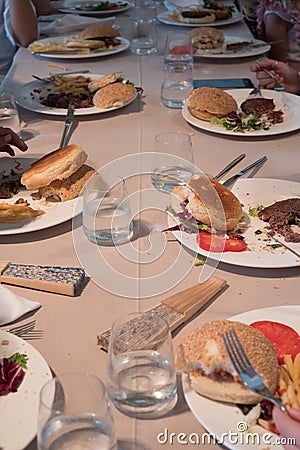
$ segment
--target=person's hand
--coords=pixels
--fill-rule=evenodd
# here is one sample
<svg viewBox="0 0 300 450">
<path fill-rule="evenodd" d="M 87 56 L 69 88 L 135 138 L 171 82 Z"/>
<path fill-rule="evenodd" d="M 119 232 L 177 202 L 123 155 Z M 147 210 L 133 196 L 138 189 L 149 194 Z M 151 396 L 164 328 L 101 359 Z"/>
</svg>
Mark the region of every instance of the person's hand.
<svg viewBox="0 0 300 450">
<path fill-rule="evenodd" d="M 16 147 L 20 150 L 25 152 L 28 148 L 27 146 L 21 138 L 13 131 L 9 128 L 5 128 L 0 126 L 0 152 L 5 152 L 9 154 L 10 156 L 14 156 L 15 152 L 11 145 Z"/>
<path fill-rule="evenodd" d="M 261 60 L 259 65 L 255 64 L 250 67 L 251 71 L 256 73 L 256 77 L 260 84 L 263 88 L 272 89 L 274 86 L 274 82 L 262 69 L 263 67 L 271 71 L 275 75 L 277 80 L 281 84 L 285 87 L 286 91 L 293 93 L 299 93 L 300 89 L 300 78 L 297 71 L 286 63 L 281 61 L 277 61 L 270 59 L 264 59 L 266 60 Z"/>
<path fill-rule="evenodd" d="M 282 446 L 287 450 L 293 450 L 300 449 L 300 409 L 292 409 L 294 408 L 289 409 L 288 414 L 287 414 L 276 407 L 274 407 L 272 412 L 273 418 L 275 425 L 281 436 L 286 439 L 286 442 L 292 442 L 287 440 L 289 438 L 293 438 L 295 442 L 295 445 L 287 444 Z"/>
</svg>

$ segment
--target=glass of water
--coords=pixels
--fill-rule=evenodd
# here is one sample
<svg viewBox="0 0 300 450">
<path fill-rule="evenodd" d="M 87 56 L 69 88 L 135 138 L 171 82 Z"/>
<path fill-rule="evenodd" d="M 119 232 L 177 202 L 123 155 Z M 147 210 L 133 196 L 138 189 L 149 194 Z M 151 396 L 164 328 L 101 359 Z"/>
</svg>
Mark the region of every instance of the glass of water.
<svg viewBox="0 0 300 450">
<path fill-rule="evenodd" d="M 192 41 L 190 37 L 187 33 L 182 33 L 173 33 L 168 35 L 166 39 L 164 51 L 164 63 L 166 64 L 178 62 L 185 63 L 189 64 L 192 69 L 193 65 L 193 58 Z"/>
<path fill-rule="evenodd" d="M 116 321 L 113 325 L 110 339 L 108 361 L 108 373 L 107 388 L 109 397 L 119 411 L 131 417 L 142 418 L 154 418 L 164 415 L 175 406 L 177 399 L 176 374 L 172 341 L 168 323 L 163 319 L 150 313 L 138 314 L 128 315 Z"/>
<path fill-rule="evenodd" d="M 13 131 L 19 135 L 21 134 L 20 125 L 20 121 L 17 106 L 14 98 L 11 94 L 2 92 L 4 93 L 0 93 L 0 126 L 11 128 Z"/>
<path fill-rule="evenodd" d="M 47 382 L 42 389 L 40 393 L 40 399 L 38 423 L 38 450 L 78 449 L 95 450 L 101 449 L 104 450 L 116 450 L 117 447 L 113 419 L 111 413 L 109 400 L 107 396 L 105 387 L 102 381 L 95 376 L 84 373 L 71 373 L 58 376 Z"/>
<path fill-rule="evenodd" d="M 166 132 L 157 135 L 155 138 L 155 144 L 153 158 L 151 180 L 154 187 L 163 192 L 171 192 L 174 187 L 180 185 L 187 183 L 194 173 L 194 161 L 192 145 L 192 141 L 190 135 L 182 132 Z"/>
<path fill-rule="evenodd" d="M 83 193 L 83 226 L 84 232 L 88 239 L 95 244 L 111 246 L 122 244 L 129 241 L 132 236 L 133 230 L 133 226 L 131 218 L 131 213 L 126 186 L 124 178 L 109 174 L 96 173 L 85 183 Z"/>
</svg>

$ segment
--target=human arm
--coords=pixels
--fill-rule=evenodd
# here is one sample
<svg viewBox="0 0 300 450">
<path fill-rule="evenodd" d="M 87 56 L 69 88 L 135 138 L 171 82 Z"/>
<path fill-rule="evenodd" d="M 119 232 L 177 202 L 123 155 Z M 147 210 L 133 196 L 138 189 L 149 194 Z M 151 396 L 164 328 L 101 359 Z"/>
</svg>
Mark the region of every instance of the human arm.
<svg viewBox="0 0 300 450">
<path fill-rule="evenodd" d="M 18 148 L 22 151 L 26 151 L 28 148 L 27 146 L 21 138 L 14 132 L 9 128 L 1 127 L 0 125 L 0 152 L 5 152 L 9 154 L 10 156 L 14 156 L 15 154 L 14 149 L 10 146 L 12 145 Z"/>
<path fill-rule="evenodd" d="M 281 40 L 283 42 L 277 43 L 272 45 L 268 56 L 272 59 L 276 59 L 282 61 L 287 61 L 288 55 L 288 33 L 290 24 L 278 15 L 270 12 L 264 16 L 265 28 L 265 40 L 268 42 Z"/>
<path fill-rule="evenodd" d="M 274 422 L 277 429 L 282 437 L 286 438 L 291 438 L 295 440 L 295 445 L 283 445 L 287 450 L 298 449 L 300 448 L 300 409 L 289 409 L 288 415 L 275 406 L 272 413 Z"/>
<path fill-rule="evenodd" d="M 34 5 L 36 9 L 37 16 L 46 15 L 53 13 L 55 10 L 50 0 L 31 0 Z"/>
<path fill-rule="evenodd" d="M 288 92 L 298 94 L 300 91 L 300 77 L 297 71 L 286 63 L 281 61 L 277 61 L 270 59 L 260 60 L 260 65 L 256 64 L 251 66 L 251 71 L 256 73 L 256 77 L 259 82 L 260 86 L 271 90 L 274 86 L 274 82 L 261 68 L 265 68 L 271 71 L 276 77 L 279 83 L 283 85 Z"/>
<path fill-rule="evenodd" d="M 33 5 L 30 0 L 9 0 L 9 10 L 11 26 L 14 38 L 19 45 L 24 46 L 28 46 L 32 42 L 38 37 L 38 27 L 36 13 Z"/>
</svg>

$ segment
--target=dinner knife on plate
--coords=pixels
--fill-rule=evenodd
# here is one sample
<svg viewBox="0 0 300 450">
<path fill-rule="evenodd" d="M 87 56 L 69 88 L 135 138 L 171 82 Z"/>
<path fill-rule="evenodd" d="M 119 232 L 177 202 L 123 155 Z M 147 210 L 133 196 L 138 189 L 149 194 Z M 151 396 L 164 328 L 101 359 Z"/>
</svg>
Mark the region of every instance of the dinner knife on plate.
<svg viewBox="0 0 300 450">
<path fill-rule="evenodd" d="M 73 122 L 74 118 L 74 110 L 72 105 L 70 104 L 69 104 L 65 121 L 63 132 L 61 139 L 59 148 L 61 148 L 67 145 L 70 139 L 71 135 L 70 131 L 70 127 Z M 69 134 L 68 132 L 69 130 Z"/>
<path fill-rule="evenodd" d="M 267 160 L 267 156 L 263 156 L 251 164 L 246 167 L 236 174 L 224 181 L 223 185 L 228 188 L 230 188 L 235 182 L 238 179 L 248 172 L 255 168 L 256 167 L 260 168 L 261 165 Z"/>
</svg>

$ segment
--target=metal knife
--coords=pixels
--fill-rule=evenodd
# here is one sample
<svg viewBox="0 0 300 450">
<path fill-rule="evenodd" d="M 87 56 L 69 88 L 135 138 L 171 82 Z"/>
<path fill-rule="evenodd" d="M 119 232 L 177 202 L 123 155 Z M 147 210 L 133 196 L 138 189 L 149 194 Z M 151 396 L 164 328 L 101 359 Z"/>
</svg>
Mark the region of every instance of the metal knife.
<svg viewBox="0 0 300 450">
<path fill-rule="evenodd" d="M 218 174 L 213 177 L 216 180 L 220 180 L 224 175 L 241 161 L 246 155 L 247 154 L 241 154 L 222 169 Z"/>
<path fill-rule="evenodd" d="M 267 160 L 267 156 L 264 156 L 259 159 L 243 169 L 239 172 L 226 180 L 223 184 L 224 186 L 228 188 L 232 186 L 235 182 L 238 179 L 242 176 L 256 167 L 261 165 Z"/>
<path fill-rule="evenodd" d="M 69 141 L 71 136 L 70 131 L 67 135 L 67 133 L 74 119 L 74 111 L 73 106 L 69 104 L 66 118 L 63 132 L 60 143 L 59 148 L 61 148 L 68 144 Z"/>
<path fill-rule="evenodd" d="M 298 252 L 289 246 L 284 242 L 276 237 L 271 235 L 270 233 L 266 233 L 268 237 L 274 241 L 278 244 L 282 246 L 295 255 L 300 258 L 300 252 Z"/>
<path fill-rule="evenodd" d="M 263 42 L 259 43 L 250 43 L 242 45 L 241 46 L 240 48 L 226 50 L 228 49 L 225 48 L 221 50 L 214 49 L 200 50 L 199 48 L 199 53 L 201 52 L 209 54 L 216 55 L 221 54 L 236 53 L 239 51 L 246 50 L 249 48 L 260 48 L 277 43 L 281 43 L 284 41 L 280 40 L 276 40 L 278 41 Z M 233 43 L 231 44 L 239 44 L 237 43 L 231 42 Z"/>
</svg>

